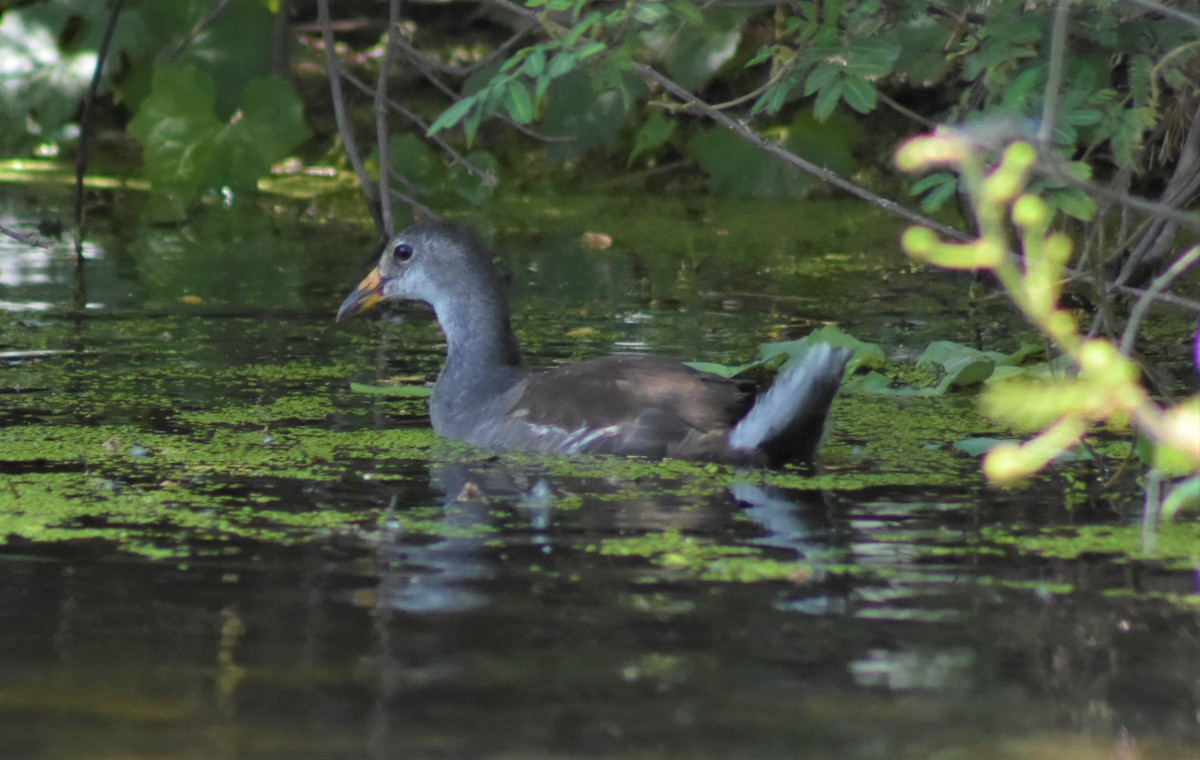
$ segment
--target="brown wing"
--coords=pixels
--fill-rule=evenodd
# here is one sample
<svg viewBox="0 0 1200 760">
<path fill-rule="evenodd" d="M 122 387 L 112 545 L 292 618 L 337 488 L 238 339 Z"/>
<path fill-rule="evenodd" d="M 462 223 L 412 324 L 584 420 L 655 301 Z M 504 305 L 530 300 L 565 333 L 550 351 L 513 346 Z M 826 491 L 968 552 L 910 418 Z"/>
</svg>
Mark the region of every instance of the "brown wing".
<svg viewBox="0 0 1200 760">
<path fill-rule="evenodd" d="M 594 431 L 609 431 L 602 435 L 594 435 L 595 445 L 584 447 L 587 451 L 663 456 L 685 439 L 712 434 L 722 436 L 746 411 L 753 398 L 736 382 L 710 373 L 701 372 L 669 359 L 635 354 L 616 354 L 531 375 L 521 396 L 510 407 L 507 414 L 533 425 L 559 431 L 575 440 L 585 440 Z"/>
</svg>

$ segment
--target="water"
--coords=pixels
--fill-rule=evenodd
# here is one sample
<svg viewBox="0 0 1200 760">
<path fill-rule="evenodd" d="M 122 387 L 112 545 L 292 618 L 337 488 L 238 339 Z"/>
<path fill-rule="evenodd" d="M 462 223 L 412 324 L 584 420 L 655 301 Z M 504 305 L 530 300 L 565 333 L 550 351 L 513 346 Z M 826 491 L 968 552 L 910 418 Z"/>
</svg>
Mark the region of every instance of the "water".
<svg viewBox="0 0 1200 760">
<path fill-rule="evenodd" d="M 422 402 L 358 392 L 349 384 L 431 377 L 441 361 L 437 327 L 418 309 L 333 326 L 335 306 L 365 270 L 371 242 L 359 230 L 246 207 L 207 210 L 193 223 L 164 229 L 138 226 L 132 199 L 116 199 L 113 219 L 96 221 L 83 310 L 73 309 L 70 255 L 0 248 L 0 758 L 444 758 L 571 757 L 856 758 L 1199 757 L 1200 644 L 1195 572 L 1185 559 L 1135 560 L 1097 553 L 1063 559 L 1012 542 L 1050 529 L 1136 528 L 1137 493 L 1105 495 L 1103 483 L 1060 471 L 1021 492 L 984 485 L 976 462 L 949 449 L 961 436 L 997 433 L 969 398 L 843 397 L 822 474 L 741 472 L 698 466 L 490 455 L 435 440 Z M 965 304 L 963 279 L 911 269 L 894 250 L 895 225 L 849 204 L 816 202 L 801 215 L 786 207 L 590 197 L 564 209 L 525 200 L 502 202 L 487 217 L 512 273 L 517 328 L 535 366 L 621 349 L 728 362 L 750 359 L 758 341 L 798 337 L 827 320 L 903 355 L 938 337 L 1001 346 L 1022 336 L 1001 303 Z M 55 190 L 3 190 L 3 225 L 65 202 Z M 614 235 L 610 250 L 581 247 L 584 230 Z"/>
</svg>

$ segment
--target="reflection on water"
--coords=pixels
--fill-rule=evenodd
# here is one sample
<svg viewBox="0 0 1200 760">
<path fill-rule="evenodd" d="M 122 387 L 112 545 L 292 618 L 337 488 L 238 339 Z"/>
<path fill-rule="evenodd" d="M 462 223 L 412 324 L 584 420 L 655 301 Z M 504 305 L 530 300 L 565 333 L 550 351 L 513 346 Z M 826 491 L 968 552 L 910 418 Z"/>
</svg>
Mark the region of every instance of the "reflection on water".
<svg viewBox="0 0 1200 760">
<path fill-rule="evenodd" d="M 69 259 L 6 249 L 0 270 L 0 671 L 0 758 L 252 758 L 566 757 L 861 758 L 1195 758 L 1200 652 L 1193 574 L 1094 557 L 1076 561 L 1033 559 L 987 541 L 988 526 L 1082 519 L 1064 510 L 1055 489 L 1007 495 L 981 486 L 972 462 L 948 453 L 913 452 L 958 481 L 896 479 L 868 456 L 878 441 L 833 442 L 821 480 L 785 479 L 704 467 L 656 470 L 636 462 L 498 457 L 430 441 L 422 405 L 351 392 L 347 383 L 385 375 L 426 376 L 436 371 L 438 335 L 431 324 L 331 326 L 340 292 L 362 273 L 342 245 L 220 217 L 208 225 L 97 246 L 88 298 L 101 306 L 82 319 L 72 314 Z M 672 352 L 696 345 L 720 358 L 787 322 L 785 301 L 737 316 L 699 301 L 678 310 L 656 308 L 634 273 L 649 264 L 630 256 L 574 260 L 567 276 L 583 291 L 559 292 L 538 277 L 564 263 L 512 267 L 531 320 L 520 323 L 538 364 L 634 341 Z M 744 294 L 766 286 L 752 273 L 724 287 Z M 641 314 L 612 328 L 612 314 Z"/>
</svg>

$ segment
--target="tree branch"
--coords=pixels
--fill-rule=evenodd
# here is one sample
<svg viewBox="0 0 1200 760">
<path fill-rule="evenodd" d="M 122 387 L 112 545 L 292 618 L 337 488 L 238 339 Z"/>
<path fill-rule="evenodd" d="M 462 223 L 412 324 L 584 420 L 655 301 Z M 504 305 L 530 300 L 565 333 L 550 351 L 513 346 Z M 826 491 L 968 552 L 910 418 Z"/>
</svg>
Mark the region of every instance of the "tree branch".
<svg viewBox="0 0 1200 760">
<path fill-rule="evenodd" d="M 490 187 L 495 186 L 497 181 L 494 175 L 487 171 L 476 166 L 467 159 L 437 134 L 428 138 L 449 155 L 455 163 L 464 167 L 467 171 L 476 176 L 486 185 Z M 388 106 L 419 127 L 423 135 L 428 132 L 429 123 L 396 101 L 389 98 L 386 101 Z M 368 94 L 372 93 L 371 88 L 352 74 L 343 70 L 341 74 L 342 78 L 361 91 Z"/>
<path fill-rule="evenodd" d="M 390 238 L 394 233 L 394 223 L 390 199 L 390 172 L 391 164 L 388 126 L 387 85 L 396 45 L 394 41 L 399 29 L 399 0 L 389 0 L 389 17 L 384 56 L 380 67 L 373 104 L 373 108 L 376 125 L 376 136 L 380 167 L 379 178 L 379 195 L 382 200 L 380 209 L 384 236 Z"/>
<path fill-rule="evenodd" d="M 374 184 L 367 173 L 353 135 L 353 130 L 346 110 L 343 90 L 341 86 L 342 76 L 342 67 L 336 51 L 330 18 L 328 0 L 318 0 L 318 18 L 326 53 L 327 69 L 337 126 L 345 147 L 347 156 L 359 180 L 361 188 L 378 231 L 383 235 L 384 225 L 381 216 L 381 202 L 375 197 Z"/>
<path fill-rule="evenodd" d="M 867 201 L 887 212 L 911 222 L 931 228 L 945 237 L 959 241 L 967 241 L 970 237 L 961 231 L 938 222 L 902 206 L 889 199 L 877 195 L 839 176 L 833 172 L 798 156 L 775 142 L 763 137 L 743 124 L 709 105 L 677 83 L 663 75 L 647 64 L 635 63 L 632 67 L 633 71 L 647 81 L 659 86 L 707 117 L 730 130 L 736 135 L 789 164 L 798 168 L 850 194 Z"/>
<path fill-rule="evenodd" d="M 82 251 L 83 199 L 84 178 L 88 163 L 88 148 L 92 108 L 97 95 L 101 78 L 118 19 L 122 9 L 123 0 L 113 0 L 99 50 L 88 92 L 84 102 L 80 122 L 80 132 L 76 160 L 76 172 L 74 192 L 75 264 L 77 272 L 82 269 L 84 260 Z"/>
</svg>

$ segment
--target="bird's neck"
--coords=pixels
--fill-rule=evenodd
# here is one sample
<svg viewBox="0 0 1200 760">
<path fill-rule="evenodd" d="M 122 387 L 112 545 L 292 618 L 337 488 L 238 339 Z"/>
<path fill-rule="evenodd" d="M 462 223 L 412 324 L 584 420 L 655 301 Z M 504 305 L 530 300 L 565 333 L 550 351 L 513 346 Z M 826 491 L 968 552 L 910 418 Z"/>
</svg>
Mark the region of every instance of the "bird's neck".
<svg viewBox="0 0 1200 760">
<path fill-rule="evenodd" d="M 448 351 L 446 362 L 437 384 L 437 392 L 443 395 L 471 398 L 483 401 L 507 390 L 522 376 L 520 351 L 511 324 L 508 306 L 502 295 L 482 293 L 467 299 L 458 299 L 447 305 L 433 304 L 447 341 Z"/>
</svg>

